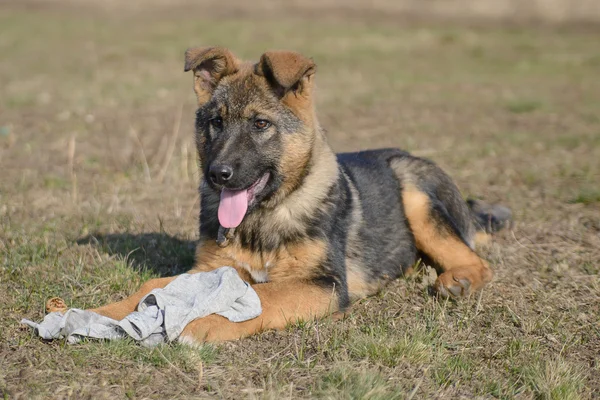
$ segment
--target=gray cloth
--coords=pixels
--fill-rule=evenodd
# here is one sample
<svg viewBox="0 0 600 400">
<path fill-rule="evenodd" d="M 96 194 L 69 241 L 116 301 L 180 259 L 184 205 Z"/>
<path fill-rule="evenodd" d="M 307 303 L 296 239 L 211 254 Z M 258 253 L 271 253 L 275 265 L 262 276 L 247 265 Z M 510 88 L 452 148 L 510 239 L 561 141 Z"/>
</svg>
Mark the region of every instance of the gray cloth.
<svg viewBox="0 0 600 400">
<path fill-rule="evenodd" d="M 230 267 L 222 267 L 210 272 L 187 274 L 182 274 L 162 289 L 154 289 L 140 301 L 137 310 L 120 321 L 114 320 L 93 312 L 79 309 L 69 309 L 66 313 L 58 312 L 49 313 L 40 324 L 24 319 L 20 322 L 35 329 L 41 338 L 46 339 L 66 338 L 69 343 L 78 343 L 84 337 L 110 340 L 131 337 L 146 346 L 152 346 L 177 339 L 187 324 L 196 319 L 215 313 L 227 318 L 233 322 L 240 322 L 255 318 L 262 313 L 260 299 L 252 287 L 241 279 L 236 270 Z"/>
</svg>

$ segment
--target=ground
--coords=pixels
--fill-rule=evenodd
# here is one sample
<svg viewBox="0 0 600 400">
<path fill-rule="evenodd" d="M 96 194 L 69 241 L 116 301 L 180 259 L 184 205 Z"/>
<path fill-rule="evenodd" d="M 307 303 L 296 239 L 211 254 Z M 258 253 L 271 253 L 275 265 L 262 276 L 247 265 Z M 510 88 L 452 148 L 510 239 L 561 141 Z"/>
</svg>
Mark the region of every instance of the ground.
<svg viewBox="0 0 600 400">
<path fill-rule="evenodd" d="M 4 3 L 0 8 L 0 277 L 0 390 L 6 398 L 305 398 L 500 398 L 572 399 L 600 397 L 600 27 L 507 26 L 501 23 L 466 24 L 406 20 L 389 13 L 336 13 L 334 9 L 276 14 L 186 6 L 158 9 L 141 7 L 120 12 L 86 6 L 49 6 L 42 3 Z M 335 151 L 397 146 L 437 161 L 454 177 L 464 194 L 511 206 L 515 221 L 511 229 L 495 236 L 480 252 L 492 263 L 497 278 L 484 291 L 464 301 L 440 301 L 430 295 L 431 272 L 425 267 L 415 278 L 398 280 L 376 296 L 356 303 L 344 318 L 296 324 L 281 332 L 269 332 L 236 342 L 193 349 L 177 344 L 147 350 L 132 342 L 67 344 L 62 341 L 44 342 L 18 323 L 22 317 L 41 320 L 47 298 L 60 295 L 73 307 L 90 307 L 121 299 L 150 277 L 174 274 L 192 266 L 194 241 L 197 237 L 198 181 L 193 136 L 194 100 L 191 75 L 183 73 L 183 51 L 190 45 L 224 44 L 244 58 L 256 59 L 268 48 L 298 49 L 317 62 L 318 114 Z"/>
</svg>

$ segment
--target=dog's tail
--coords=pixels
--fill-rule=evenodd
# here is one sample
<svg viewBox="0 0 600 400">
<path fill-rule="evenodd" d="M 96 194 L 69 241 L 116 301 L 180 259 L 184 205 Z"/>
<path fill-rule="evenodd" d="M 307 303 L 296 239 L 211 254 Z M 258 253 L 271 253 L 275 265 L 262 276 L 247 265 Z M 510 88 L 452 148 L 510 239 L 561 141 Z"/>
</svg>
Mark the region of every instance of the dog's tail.
<svg viewBox="0 0 600 400">
<path fill-rule="evenodd" d="M 473 199 L 467 199 L 467 205 L 470 210 L 474 226 L 476 227 L 477 231 L 475 238 L 475 244 L 476 246 L 488 244 L 492 234 L 510 226 L 512 222 L 512 213 L 510 209 L 502 205 L 496 204 L 489 204 L 481 200 Z"/>
</svg>

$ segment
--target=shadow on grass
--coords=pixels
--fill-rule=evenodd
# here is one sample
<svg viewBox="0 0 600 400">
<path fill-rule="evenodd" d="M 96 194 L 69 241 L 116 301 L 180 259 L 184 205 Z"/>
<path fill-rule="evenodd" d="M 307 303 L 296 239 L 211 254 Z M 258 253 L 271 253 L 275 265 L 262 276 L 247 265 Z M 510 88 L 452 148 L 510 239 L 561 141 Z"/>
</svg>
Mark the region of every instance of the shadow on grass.
<svg viewBox="0 0 600 400">
<path fill-rule="evenodd" d="M 77 240 L 80 245 L 91 245 L 106 253 L 122 257 L 133 268 L 140 271 L 147 270 L 161 277 L 176 275 L 187 271 L 193 266 L 196 241 L 182 240 L 164 233 L 155 233 L 133 234 L 128 233 L 112 234 L 106 234 L 96 233 Z"/>
</svg>

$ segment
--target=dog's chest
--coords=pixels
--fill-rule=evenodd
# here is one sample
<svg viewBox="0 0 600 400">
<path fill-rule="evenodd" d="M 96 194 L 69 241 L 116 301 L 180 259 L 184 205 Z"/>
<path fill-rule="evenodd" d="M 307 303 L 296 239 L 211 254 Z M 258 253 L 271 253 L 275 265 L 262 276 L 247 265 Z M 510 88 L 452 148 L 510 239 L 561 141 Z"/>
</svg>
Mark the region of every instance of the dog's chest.
<svg viewBox="0 0 600 400">
<path fill-rule="evenodd" d="M 269 281 L 269 270 L 273 265 L 273 261 L 266 261 L 262 260 L 262 255 L 246 251 L 232 250 L 226 255 L 232 260 L 235 267 L 241 269 L 246 270 L 251 276 L 256 283 L 265 283 Z"/>
<path fill-rule="evenodd" d="M 259 270 L 248 270 L 253 279 L 256 283 L 264 283 L 268 282 L 268 272 L 266 268 Z"/>
<path fill-rule="evenodd" d="M 251 276 L 253 280 L 257 283 L 265 283 L 269 281 L 269 273 L 268 269 L 271 264 L 268 262 L 260 268 L 254 268 L 247 263 L 238 261 L 236 259 L 236 265 L 238 268 L 242 268 L 246 270 Z"/>
</svg>

